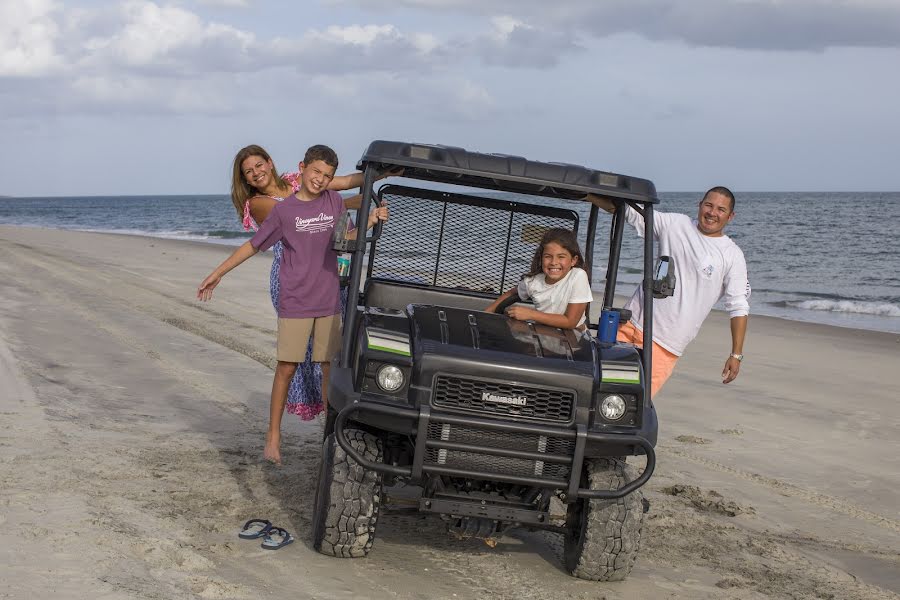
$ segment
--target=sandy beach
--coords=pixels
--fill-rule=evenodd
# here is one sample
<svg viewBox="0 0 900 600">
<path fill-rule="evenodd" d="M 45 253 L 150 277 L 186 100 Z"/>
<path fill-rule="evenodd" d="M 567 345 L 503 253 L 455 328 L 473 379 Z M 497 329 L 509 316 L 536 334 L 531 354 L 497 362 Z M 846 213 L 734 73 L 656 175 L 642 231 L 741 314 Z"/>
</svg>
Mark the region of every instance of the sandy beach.
<svg viewBox="0 0 900 600">
<path fill-rule="evenodd" d="M 475 599 L 786 598 L 883 599 L 900 596 L 900 335 L 752 317 L 742 370 L 736 382 L 723 386 L 719 374 L 730 346 L 726 315 L 712 314 L 657 400 L 661 426 L 657 470 L 645 490 L 651 505 L 643 534 L 643 549 L 631 577 L 623 583 L 599 584 L 576 580 L 561 569 L 557 536 L 519 531 L 506 536 L 497 547 L 451 539 L 440 520 L 392 510 L 380 522 L 374 549 L 368 558 L 348 561 L 328 558 L 311 550 L 309 529 L 321 434 L 317 426 L 285 415 L 284 467 L 274 467 L 261 460 L 273 366 L 275 317 L 267 293 L 270 254 L 257 256 L 227 276 L 208 305 L 194 300 L 197 283 L 233 249 L 228 246 L 131 236 L 0 226 L 0 598 L 321 598 Z M 244 520 L 262 516 L 290 530 L 298 541 L 274 553 L 236 535 Z"/>
</svg>

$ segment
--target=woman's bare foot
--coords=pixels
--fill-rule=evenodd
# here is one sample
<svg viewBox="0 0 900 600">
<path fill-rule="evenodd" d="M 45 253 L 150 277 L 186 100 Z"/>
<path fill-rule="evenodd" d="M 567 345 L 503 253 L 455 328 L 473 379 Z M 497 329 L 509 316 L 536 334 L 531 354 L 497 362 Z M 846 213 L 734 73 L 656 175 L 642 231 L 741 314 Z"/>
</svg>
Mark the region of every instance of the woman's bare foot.
<svg viewBox="0 0 900 600">
<path fill-rule="evenodd" d="M 280 432 L 270 432 L 272 431 L 266 433 L 266 439 L 264 451 L 264 458 L 269 461 L 279 466 L 281 465 L 280 442 Z"/>
</svg>

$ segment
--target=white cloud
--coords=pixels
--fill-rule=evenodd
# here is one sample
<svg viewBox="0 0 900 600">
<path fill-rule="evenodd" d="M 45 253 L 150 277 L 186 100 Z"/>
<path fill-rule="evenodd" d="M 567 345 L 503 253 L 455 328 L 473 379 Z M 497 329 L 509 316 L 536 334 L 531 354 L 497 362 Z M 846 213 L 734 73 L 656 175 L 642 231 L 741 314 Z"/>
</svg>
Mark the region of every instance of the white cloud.
<svg viewBox="0 0 900 600">
<path fill-rule="evenodd" d="M 468 43 L 472 52 L 487 64 L 518 68 L 547 68 L 558 64 L 561 55 L 580 50 L 570 35 L 556 31 L 539 28 L 507 15 L 491 18 L 492 30 L 475 37 Z"/>
<path fill-rule="evenodd" d="M 464 80 L 458 84 L 450 82 L 453 87 L 452 92 L 448 99 L 453 103 L 453 109 L 455 113 L 470 120 L 479 121 L 485 120 L 497 110 L 496 102 L 488 90 L 482 86 L 468 80 Z"/>
<path fill-rule="evenodd" d="M 3 77 L 29 75 L 32 84 L 11 86 L 0 97 L 3 115 L 10 118 L 34 115 L 96 114 L 102 112 L 153 114 L 221 114 L 236 110 L 246 102 L 235 94 L 237 73 L 247 70 L 260 49 L 253 34 L 228 25 L 204 21 L 197 15 L 182 8 L 140 0 L 129 0 L 112 9 L 64 8 L 43 0 L 30 0 L 18 10 L 11 8 L 14 3 L 3 3 L 0 15 L 0 83 Z"/>
<path fill-rule="evenodd" d="M 314 33 L 313 37 L 325 39 L 335 39 L 350 44 L 361 46 L 371 46 L 379 39 L 385 39 L 396 40 L 402 37 L 395 27 L 391 25 L 370 25 L 364 26 L 354 25 L 345 27 L 332 26 L 327 28 L 324 33 Z"/>
<path fill-rule="evenodd" d="M 219 115 L 236 113 L 238 106 L 220 91 L 228 85 L 214 85 L 210 82 L 203 86 L 195 86 L 192 81 L 175 79 L 155 80 L 143 77 L 128 76 L 122 77 L 86 76 L 75 79 L 71 84 L 70 97 L 66 100 L 69 112 L 84 114 L 108 114 L 118 112 L 138 112 L 151 115 L 170 114 Z"/>
<path fill-rule="evenodd" d="M 900 47 L 900 2 L 894 0 L 643 0 L 566 0 L 550 6 L 542 0 L 336 0 L 339 4 L 353 4 L 371 10 L 414 8 L 424 11 L 442 11 L 467 15 L 511 15 L 519 21 L 541 23 L 542 27 L 562 33 L 573 31 L 600 37 L 624 33 L 634 33 L 650 39 L 680 41 L 691 45 L 769 50 L 820 50 L 831 47 Z"/>
<path fill-rule="evenodd" d="M 426 53 L 430 53 L 436 50 L 440 44 L 436 36 L 428 33 L 415 33 L 410 36 L 411 43 L 421 52 Z"/>
<path fill-rule="evenodd" d="M 174 6 L 161 6 L 154 3 L 139 0 L 127 2 L 121 6 L 122 27 L 112 35 L 92 37 L 84 42 L 84 49 L 87 53 L 84 63 L 90 65 L 104 64 L 131 67 L 149 67 L 155 70 L 168 69 L 195 72 L 207 69 L 228 70 L 246 63 L 248 52 L 254 44 L 254 35 L 223 24 L 203 22 L 196 14 Z"/>
<path fill-rule="evenodd" d="M 212 22 L 182 7 L 143 0 L 125 0 L 114 9 L 58 8 L 45 0 L 32 0 L 27 11 L 5 13 L 8 30 L 16 32 L 16 45 L 7 42 L 2 48 L 6 67 L 0 78 L 24 73 L 51 81 L 57 93 L 50 98 L 42 91 L 37 102 L 20 86 L 0 96 L 3 115 L 94 114 L 104 111 L 146 114 L 180 113 L 199 114 L 221 114 L 245 109 L 259 89 L 271 90 L 313 76 L 328 76 L 331 86 L 346 87 L 345 79 L 374 80 L 381 96 L 395 99 L 384 107 L 405 105 L 407 111 L 424 96 L 429 107 L 450 98 L 455 106 L 447 113 L 475 119 L 491 105 L 490 94 L 473 82 L 451 74 L 460 65 L 445 43 L 429 32 L 405 32 L 390 24 L 329 26 L 302 32 L 296 37 L 258 40 L 255 34 L 227 24 Z M 13 61 L 25 48 L 35 57 L 27 63 Z M 372 90 L 356 90 L 360 97 L 369 97 Z"/>
<path fill-rule="evenodd" d="M 332 75 L 320 75 L 312 79 L 310 89 L 316 90 L 316 96 L 330 98 L 329 106 L 338 113 L 367 114 L 376 119 L 391 117 L 413 123 L 417 121 L 488 122 L 497 112 L 497 103 L 490 91 L 475 81 L 460 76 L 430 76 L 426 74 L 396 74 L 390 77 L 368 72 L 351 78 Z"/>
<path fill-rule="evenodd" d="M 55 43 L 59 30 L 53 16 L 59 9 L 58 5 L 50 0 L 18 0 L 0 2 L 0 77 L 18 76 L 31 77 L 40 76 L 52 71 L 60 65 L 62 61 L 56 50 Z"/>
<path fill-rule="evenodd" d="M 403 33 L 393 25 L 371 25 L 331 26 L 326 28 L 324 32 L 310 31 L 305 37 L 305 41 L 313 43 L 323 42 L 328 43 L 339 42 L 366 49 L 371 49 L 380 45 L 400 47 L 404 49 L 411 49 L 422 54 L 427 54 L 440 46 L 440 42 L 434 35 L 427 33 L 415 33 L 408 35 Z"/>
<path fill-rule="evenodd" d="M 576 19 L 564 19 L 563 23 L 580 27 L 596 35 L 632 32 L 654 40 L 672 40 L 700 46 L 769 50 L 820 50 L 831 47 L 900 47 L 900 3 L 874 0 L 745 0 L 727 3 L 716 0 L 698 0 L 688 3 L 671 0 L 645 0 L 638 2 L 615 0 L 594 5 L 583 5 Z"/>
<path fill-rule="evenodd" d="M 499 16 L 491 19 L 495 29 L 495 33 L 494 37 L 499 41 L 505 40 L 518 28 L 522 27 L 531 30 L 529 29 L 534 29 L 521 21 L 509 16 Z"/>
<path fill-rule="evenodd" d="M 332 73 L 359 74 L 375 71 L 405 72 L 419 70 L 426 70 L 441 60 L 442 44 L 430 34 L 405 34 L 393 25 L 353 25 L 341 27 L 334 26 L 319 30 L 310 30 L 296 38 L 277 38 L 259 50 L 271 58 L 271 62 L 283 65 L 293 65 L 299 72 L 321 74 Z"/>
<path fill-rule="evenodd" d="M 249 0 L 199 0 L 200 4 L 217 7 L 236 8 L 245 8 L 250 6 Z"/>
<path fill-rule="evenodd" d="M 478 62 L 506 67 L 547 67 L 555 65 L 560 55 L 577 48 L 567 36 L 531 25 L 513 17 L 497 17 L 479 32 L 444 40 L 429 31 L 405 31 L 393 24 L 357 24 L 324 26 L 300 32 L 294 37 L 259 38 L 244 27 L 208 20 L 181 5 L 144 0 L 125 0 L 112 7 L 54 5 L 53 0 L 26 0 L 16 9 L 11 1 L 1 5 L 0 16 L 0 77 L 51 78 L 59 93 L 53 108 L 57 114 L 112 109 L 142 113 L 164 111 L 202 112 L 205 104 L 214 113 L 238 109 L 244 102 L 236 93 L 253 93 L 254 88 L 280 86 L 279 79 L 333 74 L 337 78 L 378 74 L 380 90 L 401 102 L 429 97 L 429 89 L 440 89 L 429 102 L 463 97 L 450 112 L 464 118 L 477 118 L 493 105 L 488 88 L 460 75 Z M 15 89 L 1 99 L 4 106 L 22 105 L 15 114 L 46 111 L 46 103 L 30 101 Z"/>
</svg>

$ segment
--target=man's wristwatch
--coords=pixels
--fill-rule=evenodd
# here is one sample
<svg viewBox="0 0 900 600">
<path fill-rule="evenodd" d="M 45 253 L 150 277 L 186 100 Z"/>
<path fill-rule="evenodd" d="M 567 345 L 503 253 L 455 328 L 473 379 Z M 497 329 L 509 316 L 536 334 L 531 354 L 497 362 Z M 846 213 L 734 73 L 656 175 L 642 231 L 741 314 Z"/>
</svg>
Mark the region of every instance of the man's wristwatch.
<svg viewBox="0 0 900 600">
<path fill-rule="evenodd" d="M 730 357 L 735 359 L 739 361 L 740 363 L 743 359 L 744 355 L 742 354 L 731 353 L 730 356 Z"/>
</svg>

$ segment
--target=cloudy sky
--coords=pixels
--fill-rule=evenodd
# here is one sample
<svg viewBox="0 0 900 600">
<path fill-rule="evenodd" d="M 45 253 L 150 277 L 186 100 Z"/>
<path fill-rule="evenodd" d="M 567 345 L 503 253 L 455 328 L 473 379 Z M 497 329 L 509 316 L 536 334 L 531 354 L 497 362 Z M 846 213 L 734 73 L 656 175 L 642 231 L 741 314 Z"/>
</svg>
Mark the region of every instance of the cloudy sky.
<svg viewBox="0 0 900 600">
<path fill-rule="evenodd" d="M 186 194 L 227 192 L 233 154 L 242 146 L 256 142 L 269 149 L 282 171 L 294 165 L 311 143 L 329 143 L 340 153 L 343 173 L 352 168 L 370 140 L 387 139 L 456 145 L 479 151 L 522 155 L 533 159 L 574 163 L 652 179 L 662 191 L 695 191 L 720 183 L 741 190 L 900 190 L 900 0 L 254 0 L 97 1 L 1 0 L 0 5 L 0 195 Z"/>
</svg>

